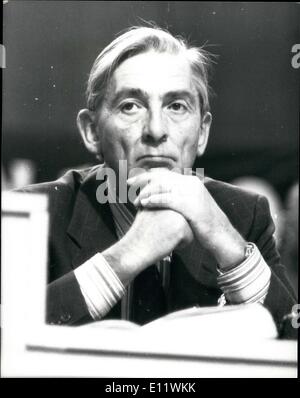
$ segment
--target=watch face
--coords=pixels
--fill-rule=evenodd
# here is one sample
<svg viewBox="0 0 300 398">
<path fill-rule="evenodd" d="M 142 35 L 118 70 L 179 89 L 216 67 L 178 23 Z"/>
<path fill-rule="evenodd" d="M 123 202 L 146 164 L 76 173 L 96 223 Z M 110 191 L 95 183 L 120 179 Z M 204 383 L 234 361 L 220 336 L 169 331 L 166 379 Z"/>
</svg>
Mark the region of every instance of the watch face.
<svg viewBox="0 0 300 398">
<path fill-rule="evenodd" d="M 253 253 L 254 249 L 254 245 L 250 243 L 248 244 L 247 244 L 245 252 L 245 257 L 247 258 Z"/>
</svg>

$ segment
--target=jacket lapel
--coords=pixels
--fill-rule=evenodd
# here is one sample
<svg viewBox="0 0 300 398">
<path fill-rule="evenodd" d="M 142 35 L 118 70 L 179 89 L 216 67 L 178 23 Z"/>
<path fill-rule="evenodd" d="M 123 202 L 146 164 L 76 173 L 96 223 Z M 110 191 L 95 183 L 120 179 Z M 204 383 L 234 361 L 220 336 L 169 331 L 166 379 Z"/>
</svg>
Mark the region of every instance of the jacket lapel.
<svg viewBox="0 0 300 398">
<path fill-rule="evenodd" d="M 109 203 L 101 204 L 97 201 L 96 194 L 97 189 L 103 181 L 96 179 L 97 169 L 87 176 L 81 185 L 76 197 L 74 208 L 70 223 L 67 232 L 69 236 L 76 245 L 71 254 L 73 267 L 76 268 L 95 254 L 103 251 L 118 241 L 110 208 Z"/>
</svg>

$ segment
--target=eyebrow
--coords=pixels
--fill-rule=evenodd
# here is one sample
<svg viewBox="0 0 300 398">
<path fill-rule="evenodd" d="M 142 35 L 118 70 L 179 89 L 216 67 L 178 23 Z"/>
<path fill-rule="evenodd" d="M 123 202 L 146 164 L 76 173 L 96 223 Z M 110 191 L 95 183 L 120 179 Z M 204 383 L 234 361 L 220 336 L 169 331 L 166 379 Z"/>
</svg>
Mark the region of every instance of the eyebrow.
<svg viewBox="0 0 300 398">
<path fill-rule="evenodd" d="M 111 103 L 112 106 L 116 106 L 117 103 L 123 99 L 130 97 L 132 97 L 140 99 L 140 100 L 145 101 L 148 99 L 148 94 L 144 91 L 140 89 L 134 88 L 123 88 L 115 93 L 112 98 Z"/>
<path fill-rule="evenodd" d="M 139 99 L 143 101 L 147 101 L 149 99 L 149 95 L 144 91 L 138 88 L 123 88 L 115 93 L 111 101 L 112 106 L 114 106 L 121 100 L 129 97 L 133 97 Z M 175 90 L 167 92 L 163 96 L 164 100 L 167 101 L 183 98 L 187 100 L 194 106 L 196 105 L 196 100 L 195 96 L 191 91 L 187 90 Z"/>
<path fill-rule="evenodd" d="M 176 91 L 171 91 L 166 93 L 164 96 L 168 102 L 169 101 L 174 100 L 182 98 L 188 100 L 194 107 L 196 104 L 196 100 L 195 96 L 191 91 L 185 90 L 174 90 Z"/>
</svg>

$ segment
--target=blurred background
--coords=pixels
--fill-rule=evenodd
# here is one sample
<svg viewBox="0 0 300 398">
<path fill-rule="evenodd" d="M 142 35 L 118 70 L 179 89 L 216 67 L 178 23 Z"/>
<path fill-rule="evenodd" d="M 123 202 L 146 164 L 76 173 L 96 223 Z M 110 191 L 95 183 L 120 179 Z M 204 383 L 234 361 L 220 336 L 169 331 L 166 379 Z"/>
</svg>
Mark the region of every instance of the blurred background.
<svg viewBox="0 0 300 398">
<path fill-rule="evenodd" d="M 176 34 L 183 35 L 196 45 L 207 43 L 207 49 L 218 56 L 211 82 L 216 94 L 212 101 L 213 122 L 209 146 L 205 156 L 196 162 L 196 167 L 204 167 L 206 175 L 243 186 L 263 194 L 269 198 L 272 214 L 277 227 L 276 234 L 283 257 L 290 270 L 292 282 L 297 289 L 298 245 L 298 144 L 299 122 L 299 71 L 291 66 L 292 45 L 300 42 L 299 31 L 299 3 L 254 3 L 125 1 L 9 1 L 3 5 L 3 43 L 6 49 L 6 67 L 3 71 L 2 156 L 2 189 L 9 189 L 33 183 L 55 179 L 66 169 L 95 163 L 95 159 L 86 152 L 76 128 L 76 116 L 79 109 L 85 106 L 85 86 L 90 68 L 97 55 L 115 36 L 118 32 L 132 25 L 141 25 L 143 20 L 152 21 Z"/>
</svg>

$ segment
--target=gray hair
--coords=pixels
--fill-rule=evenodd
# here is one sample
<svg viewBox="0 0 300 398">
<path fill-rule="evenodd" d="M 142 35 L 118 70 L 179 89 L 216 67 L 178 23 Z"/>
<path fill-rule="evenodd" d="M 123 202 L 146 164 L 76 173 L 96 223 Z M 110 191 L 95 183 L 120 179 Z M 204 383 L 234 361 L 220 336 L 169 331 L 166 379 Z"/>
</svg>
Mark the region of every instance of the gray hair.
<svg viewBox="0 0 300 398">
<path fill-rule="evenodd" d="M 157 27 L 132 27 L 112 41 L 97 57 L 92 67 L 88 80 L 86 93 L 88 109 L 95 111 L 100 104 L 105 94 L 105 91 L 113 73 L 119 65 L 127 59 L 139 54 L 153 50 L 159 53 L 182 54 L 186 56 L 190 63 L 196 88 L 199 94 L 201 114 L 204 115 L 210 108 L 209 101 L 210 89 L 208 81 L 208 72 L 211 65 L 211 55 L 201 47 L 190 47 L 182 37 L 175 37 L 167 31 Z"/>
</svg>

